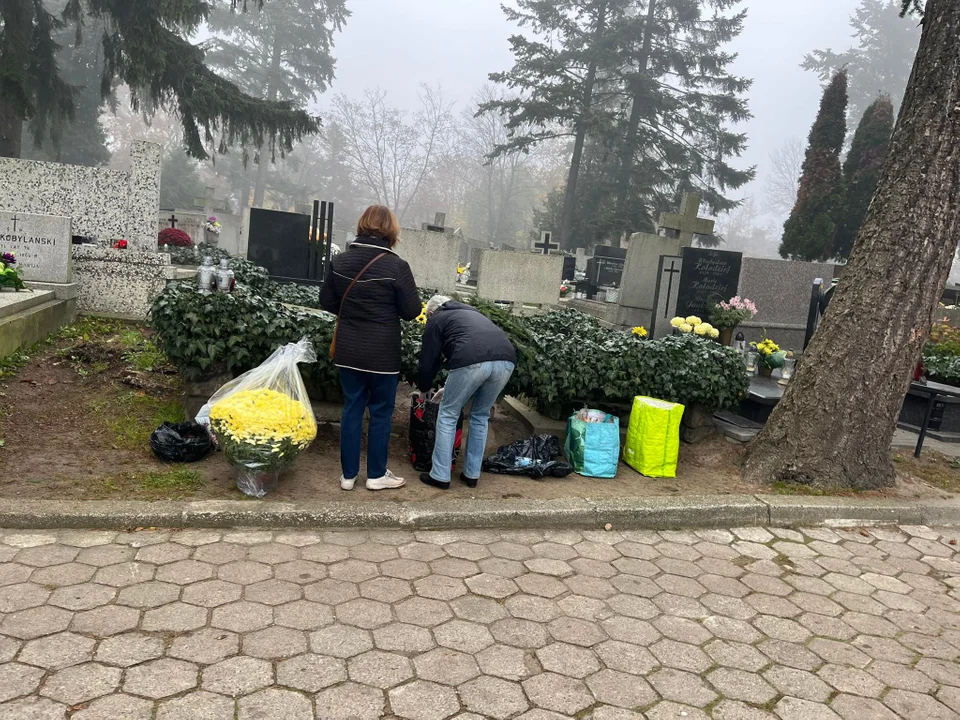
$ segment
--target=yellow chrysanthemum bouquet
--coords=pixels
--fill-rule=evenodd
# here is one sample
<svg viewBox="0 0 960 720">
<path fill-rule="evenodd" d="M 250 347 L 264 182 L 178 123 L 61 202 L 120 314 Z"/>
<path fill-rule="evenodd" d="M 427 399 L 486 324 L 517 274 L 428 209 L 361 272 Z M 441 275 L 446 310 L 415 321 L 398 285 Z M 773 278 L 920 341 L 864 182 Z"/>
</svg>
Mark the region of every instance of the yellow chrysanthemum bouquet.
<svg viewBox="0 0 960 720">
<path fill-rule="evenodd" d="M 276 487 L 280 475 L 317 436 L 316 422 L 307 393 L 297 366 L 301 362 L 316 362 L 315 350 L 307 339 L 299 343 L 286 345 L 274 352 L 264 363 L 221 388 L 203 408 L 197 418 L 198 422 L 207 423 L 230 463 L 238 468 L 237 486 L 245 494 L 260 498 Z"/>
<path fill-rule="evenodd" d="M 690 316 L 688 317 L 676 317 L 671 320 L 671 326 L 675 329 L 682 333 L 689 334 L 694 334 L 701 337 L 715 339 L 719 337 L 719 331 L 709 323 L 703 322 L 698 316 Z"/>
<path fill-rule="evenodd" d="M 771 339 L 765 336 L 758 342 L 751 342 L 749 345 L 757 351 L 761 364 L 765 367 L 772 370 L 782 368 L 788 355 L 788 351 L 783 350 Z"/>
</svg>

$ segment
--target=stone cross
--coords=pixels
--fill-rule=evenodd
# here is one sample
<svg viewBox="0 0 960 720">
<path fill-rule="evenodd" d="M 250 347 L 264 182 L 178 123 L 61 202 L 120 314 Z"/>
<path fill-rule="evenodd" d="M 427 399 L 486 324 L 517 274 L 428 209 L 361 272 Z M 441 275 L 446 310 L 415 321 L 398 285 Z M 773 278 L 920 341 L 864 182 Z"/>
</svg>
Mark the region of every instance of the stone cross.
<svg viewBox="0 0 960 720">
<path fill-rule="evenodd" d="M 178 221 L 178 219 L 176 218 L 174 213 L 171 213 L 171 217 L 168 219 L 171 228 L 176 228 L 176 225 Z"/>
<path fill-rule="evenodd" d="M 691 247 L 695 235 L 711 235 L 714 230 L 714 221 L 698 217 L 701 198 L 699 194 L 693 193 L 683 193 L 680 213 L 662 213 L 660 218 L 659 227 L 674 231 L 679 238 L 681 247 Z"/>
</svg>

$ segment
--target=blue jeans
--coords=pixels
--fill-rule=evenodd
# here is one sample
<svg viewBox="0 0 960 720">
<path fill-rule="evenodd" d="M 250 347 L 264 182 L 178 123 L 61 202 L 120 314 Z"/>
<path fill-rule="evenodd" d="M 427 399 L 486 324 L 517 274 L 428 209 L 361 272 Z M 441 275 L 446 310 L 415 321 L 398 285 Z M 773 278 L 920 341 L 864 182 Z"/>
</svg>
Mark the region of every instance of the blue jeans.
<svg viewBox="0 0 960 720">
<path fill-rule="evenodd" d="M 367 478 L 380 478 L 386 474 L 393 416 L 399 379 L 399 375 L 388 375 L 365 372 L 340 367 L 340 377 L 344 398 L 341 428 L 341 461 L 343 476 L 349 479 L 355 478 L 359 475 L 364 410 L 369 408 L 369 419 L 367 457 Z"/>
<path fill-rule="evenodd" d="M 435 444 L 430 475 L 436 480 L 449 483 L 451 476 L 451 465 L 456 433 L 456 424 L 465 405 L 472 399 L 466 453 L 463 472 L 470 480 L 479 478 L 486 446 L 490 410 L 505 387 L 514 370 L 514 364 L 506 361 L 489 361 L 450 371 L 445 387 L 437 420 Z"/>
</svg>

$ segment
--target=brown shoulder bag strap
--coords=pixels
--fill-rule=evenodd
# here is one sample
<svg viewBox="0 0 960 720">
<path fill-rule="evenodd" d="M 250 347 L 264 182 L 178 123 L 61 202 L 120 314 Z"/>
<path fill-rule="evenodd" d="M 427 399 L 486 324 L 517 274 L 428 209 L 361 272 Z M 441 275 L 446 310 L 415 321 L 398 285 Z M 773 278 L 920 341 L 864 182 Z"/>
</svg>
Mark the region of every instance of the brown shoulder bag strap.
<svg viewBox="0 0 960 720">
<path fill-rule="evenodd" d="M 329 356 L 332 360 L 335 355 L 338 329 L 345 302 L 349 294 L 359 280 L 373 265 L 387 254 L 387 252 L 382 252 L 365 265 L 357 275 L 353 279 L 347 288 L 341 300 L 340 310 L 339 310 L 330 346 Z"/>
</svg>

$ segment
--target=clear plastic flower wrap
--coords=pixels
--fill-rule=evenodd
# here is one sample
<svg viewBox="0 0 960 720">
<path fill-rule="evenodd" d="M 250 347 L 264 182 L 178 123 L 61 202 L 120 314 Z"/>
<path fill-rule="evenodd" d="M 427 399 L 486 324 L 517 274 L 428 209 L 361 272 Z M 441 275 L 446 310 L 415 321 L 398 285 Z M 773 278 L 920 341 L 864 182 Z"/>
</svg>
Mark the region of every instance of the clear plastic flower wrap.
<svg viewBox="0 0 960 720">
<path fill-rule="evenodd" d="M 317 359 L 312 344 L 307 339 L 281 347 L 259 366 L 221 387 L 203 407 L 197 417 L 197 421 L 208 426 L 230 463 L 238 469 L 237 487 L 246 494 L 260 499 L 276 487 L 281 474 L 316 437 L 316 421 L 298 366 L 300 362 L 314 363 Z"/>
</svg>

